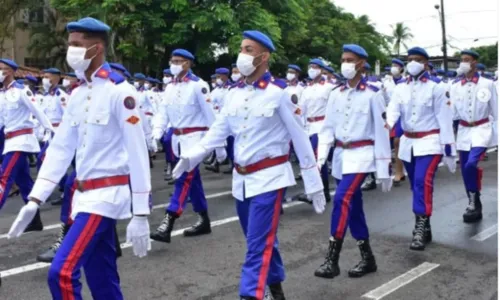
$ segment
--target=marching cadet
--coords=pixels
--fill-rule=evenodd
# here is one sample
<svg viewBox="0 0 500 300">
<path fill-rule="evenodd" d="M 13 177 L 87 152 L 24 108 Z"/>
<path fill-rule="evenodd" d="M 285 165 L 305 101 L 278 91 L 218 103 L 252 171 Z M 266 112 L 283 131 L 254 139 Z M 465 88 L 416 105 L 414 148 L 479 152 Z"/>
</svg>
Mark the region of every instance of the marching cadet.
<svg viewBox="0 0 500 300">
<path fill-rule="evenodd" d="M 173 77 L 170 71 L 170 69 L 164 69 L 163 72 L 163 81 L 162 79 L 163 85 L 163 91 L 165 91 L 168 85 L 173 81 Z"/>
<path fill-rule="evenodd" d="M 198 143 L 215 119 L 209 95 L 209 87 L 191 72 L 191 67 L 195 58 L 189 51 L 182 49 L 177 49 L 172 52 L 170 63 L 170 71 L 175 76 L 174 83 L 169 85 L 164 93 L 164 97 L 154 123 L 153 136 L 157 141 L 162 137 L 170 122 L 174 130 L 172 138 L 173 154 L 178 157 Z M 184 231 L 184 236 L 195 236 L 212 233 L 206 200 L 198 167 L 189 172 L 185 172 L 175 183 L 174 193 L 166 210 L 165 216 L 157 230 L 150 235 L 153 240 L 170 243 L 171 233 L 176 219 L 182 215 L 189 196 L 195 212 L 199 215 L 199 221 L 190 228 Z M 218 147 L 224 147 L 223 143 Z"/>
<path fill-rule="evenodd" d="M 48 281 L 53 299 L 81 299 L 80 268 L 84 268 L 93 299 L 122 299 L 116 262 L 115 229 L 116 220 L 130 218 L 132 206 L 134 216 L 127 228 L 127 241 L 132 243 L 134 252 L 139 257 L 145 256 L 150 248 L 148 216 L 150 209 L 148 203 L 150 189 L 150 174 L 146 147 L 135 100 L 136 94 L 124 85 L 116 85 L 110 80 L 111 68 L 105 61 L 109 26 L 93 18 L 84 18 L 76 22 L 68 22 L 69 44 L 66 60 L 69 66 L 82 75 L 83 83 L 72 93 L 72 99 L 55 136 L 47 151 L 46 160 L 30 195 L 30 201 L 21 209 L 8 234 L 9 238 L 20 236 L 23 230 L 37 212 L 39 205 L 45 202 L 70 164 L 76 152 L 77 181 L 72 214 L 73 223 L 56 254 L 49 270 Z"/>
<path fill-rule="evenodd" d="M 400 139 L 403 134 L 403 131 L 401 127 L 401 122 L 399 118 L 390 133 L 390 136 L 393 141 L 394 150 L 396 154 L 394 166 L 394 170 L 395 172 L 393 182 L 394 186 L 399 186 L 402 181 L 406 179 L 403 168 L 403 163 L 399 158 L 397 154 L 399 150 Z M 386 107 L 389 103 L 395 88 L 399 84 L 404 83 L 403 75 L 404 73 L 404 62 L 399 59 L 392 59 L 392 64 L 391 69 L 392 79 L 384 82 L 384 96 L 386 100 Z"/>
<path fill-rule="evenodd" d="M 170 124 L 168 124 L 167 129 L 164 134 L 161 140 L 165 154 L 166 164 L 164 171 L 164 180 L 170 184 L 174 184 L 175 182 L 172 177 L 172 171 L 177 161 L 173 152 L 172 145 L 172 137 L 174 130 Z M 170 69 L 164 69 L 163 72 L 164 75 L 163 80 L 164 87 L 161 99 L 159 103 L 160 108 L 161 103 L 165 97 L 165 92 L 167 91 L 167 87 L 173 82 L 173 76 Z"/>
<path fill-rule="evenodd" d="M 215 115 L 219 115 L 221 110 L 224 105 L 224 98 L 227 93 L 230 86 L 229 76 L 230 72 L 228 68 L 219 68 L 215 70 L 216 81 L 216 85 L 215 89 L 211 93 L 211 98 Z M 219 166 L 227 159 L 227 153 L 225 147 L 215 148 L 215 158 L 210 165 L 205 167 L 205 169 L 216 173 L 220 172 Z"/>
<path fill-rule="evenodd" d="M 323 66 L 322 74 L 325 76 L 326 76 L 328 82 L 334 85 L 337 85 L 337 81 L 334 75 L 335 74 L 335 70 L 330 66 L 326 65 Z"/>
<path fill-rule="evenodd" d="M 239 81 L 243 79 L 243 77 L 238 68 L 236 64 L 234 62 L 232 65 L 232 70 L 231 79 L 235 84 L 239 82 Z"/>
<path fill-rule="evenodd" d="M 450 98 L 453 104 L 455 116 L 459 121 L 459 126 L 457 136 L 457 151 L 459 152 L 462 175 L 469 203 L 463 215 L 463 222 L 470 223 L 476 222 L 482 219 L 482 204 L 480 198 L 482 176 L 483 170 L 478 167 L 478 163 L 486 153 L 487 147 L 492 147 L 497 145 L 497 140 L 495 126 L 498 119 L 498 97 L 494 82 L 484 77 L 480 76 L 477 70 L 479 55 L 476 51 L 470 50 L 465 50 L 461 52 L 461 62 L 459 68 L 463 70 L 464 75 L 461 79 L 457 79 L 453 85 L 450 92 Z"/>
<path fill-rule="evenodd" d="M 147 115 L 150 116 L 150 120 L 152 121 L 154 114 L 157 110 L 158 103 L 161 101 L 158 94 L 156 88 L 155 90 L 156 79 L 155 79 L 151 77 L 146 77 L 146 80 L 144 84 L 144 92 L 146 96 L 151 104 L 151 108 Z"/>
<path fill-rule="evenodd" d="M 33 187 L 33 181 L 31 177 L 28 161 L 28 156 L 32 153 L 41 152 L 37 139 L 34 134 L 34 124 L 31 119 L 32 113 L 44 128 L 47 134 L 51 134 L 54 130 L 50 122 L 47 117 L 36 103 L 35 95 L 30 90 L 17 83 L 14 79 L 14 73 L 18 69 L 18 65 L 14 61 L 7 59 L 0 59 L 0 82 L 4 86 L 0 91 L 0 102 L 2 107 L 1 112 L 2 116 L 1 120 L 0 128 L 3 128 L 5 140 L 3 152 L 2 171 L 0 175 L 0 209 L 3 207 L 14 181 L 19 188 L 24 203 L 28 203 L 28 196 Z M 26 231 L 39 231 L 43 230 L 43 226 L 39 211 L 36 208 L 33 212 L 33 218 L 27 224 Z"/>
<path fill-rule="evenodd" d="M 301 68 L 298 65 L 290 64 L 289 63 L 286 77 L 287 81 L 287 87 L 284 89 L 291 95 L 295 94 L 297 99 L 300 99 L 303 91 L 304 89 L 304 85 L 303 83 L 299 81 L 300 73 L 302 72 Z M 295 103 L 293 104 L 297 104 L 299 103 Z"/>
<path fill-rule="evenodd" d="M 211 77 L 211 86 L 212 90 L 216 89 L 217 87 L 217 81 L 216 83 L 217 79 L 216 74 L 212 74 Z"/>
<path fill-rule="evenodd" d="M 377 270 L 377 266 L 369 242 L 369 234 L 363 209 L 361 186 L 367 174 L 376 171 L 379 179 L 382 183 L 382 191 L 386 192 L 391 189 L 392 183 L 389 171 L 391 159 L 391 153 L 389 137 L 389 131 L 385 126 L 385 102 L 381 91 L 376 87 L 368 84 L 367 78 L 362 75 L 363 66 L 368 56 L 367 52 L 361 47 L 353 44 L 343 45 L 342 64 L 342 75 L 348 80 L 345 84 L 331 93 L 329 97 L 325 121 L 319 133 L 318 160 L 318 168 L 326 162 L 330 148 L 335 145 L 332 169 L 332 174 L 338 183 L 334 199 L 334 205 L 332 213 L 329 247 L 325 261 L 315 272 L 315 276 L 325 278 L 333 278 L 339 275 L 340 271 L 338 261 L 348 225 L 352 235 L 357 241 L 361 254 L 361 261 L 348 272 L 349 277 L 360 277 Z"/>
<path fill-rule="evenodd" d="M 63 79 L 62 85 L 68 95 L 71 95 L 72 90 L 74 90 L 78 85 L 78 80 L 75 74 L 76 73 L 66 73 Z"/>
<path fill-rule="evenodd" d="M 178 177 L 197 166 L 209 152 L 223 144 L 229 135 L 235 136 L 235 168 L 233 174 L 233 195 L 236 199 L 236 208 L 244 234 L 247 240 L 247 252 L 241 275 L 240 292 L 241 299 L 253 299 L 262 300 L 267 283 L 275 300 L 285 300 L 281 284 L 285 278 L 283 263 L 278 248 L 277 233 L 282 202 L 287 187 L 295 185 L 292 168 L 288 161 L 289 141 L 292 140 L 300 160 L 306 192 L 312 200 L 316 213 L 322 213 L 326 207 L 321 178 L 315 163 L 315 158 L 306 134 L 297 115 L 301 110 L 289 99 L 297 96 L 290 96 L 284 89 L 286 85 L 284 81 L 275 80 L 268 70 L 271 52 L 276 50 L 269 37 L 258 31 L 245 31 L 237 63 L 239 71 L 245 76 L 245 80 L 240 82 L 231 89 L 226 97 L 226 104 L 205 137 L 183 154 L 173 173 L 174 177 Z"/>
<path fill-rule="evenodd" d="M 408 59 L 407 70 L 410 76 L 406 79 L 406 83 L 398 84 L 394 90 L 387 110 L 387 123 L 391 129 L 400 117 L 404 133 L 400 140 L 399 157 L 403 162 L 409 178 L 413 195 L 413 211 L 415 215 L 415 227 L 413 231 L 413 238 L 410 246 L 411 250 L 424 250 L 427 243 L 432 241 L 430 218 L 432 214 L 434 177 L 441 159 L 446 164 L 451 172 L 455 172 L 456 166 L 455 158 L 456 154 L 452 124 L 452 113 L 451 104 L 445 94 L 445 89 L 443 85 L 431 80 L 430 74 L 426 70 L 429 58 L 428 54 L 423 48 L 415 47 L 408 50 Z"/>
</svg>

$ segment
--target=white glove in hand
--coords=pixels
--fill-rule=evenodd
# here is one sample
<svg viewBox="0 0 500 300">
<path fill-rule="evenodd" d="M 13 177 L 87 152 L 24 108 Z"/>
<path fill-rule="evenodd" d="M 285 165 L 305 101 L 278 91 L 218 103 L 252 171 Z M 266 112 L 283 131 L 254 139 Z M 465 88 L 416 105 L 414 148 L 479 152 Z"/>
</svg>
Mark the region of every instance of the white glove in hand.
<svg viewBox="0 0 500 300">
<path fill-rule="evenodd" d="M 393 182 L 392 178 L 382 178 L 384 179 L 379 179 L 381 183 L 381 187 L 383 192 L 389 192 L 391 190 L 393 183 Z"/>
<path fill-rule="evenodd" d="M 52 138 L 52 132 L 50 130 L 46 130 L 42 139 L 42 142 L 49 142 Z"/>
<path fill-rule="evenodd" d="M 456 171 L 456 157 L 452 156 L 446 156 L 444 157 L 443 158 L 443 162 L 448 168 L 451 173 L 455 173 Z"/>
<path fill-rule="evenodd" d="M 316 213 L 318 214 L 322 214 L 324 212 L 326 203 L 326 199 L 324 194 L 323 191 L 319 191 L 317 192 L 307 196 L 311 200 Z"/>
<path fill-rule="evenodd" d="M 39 209 L 39 205 L 33 201 L 29 201 L 20 211 L 16 219 L 12 225 L 9 231 L 7 236 L 9 239 L 13 237 L 18 237 L 24 232 L 27 227 L 31 222 Z"/>
<path fill-rule="evenodd" d="M 141 258 L 146 256 L 148 251 L 151 250 L 150 230 L 148 221 L 147 217 L 143 216 L 133 216 L 127 228 L 127 232 L 126 239 L 127 243 L 131 243 L 133 247 L 134 256 L 135 255 Z"/>
<path fill-rule="evenodd" d="M 157 140 L 153 139 L 151 145 L 151 151 L 155 153 L 158 152 L 158 144 Z"/>
<path fill-rule="evenodd" d="M 189 160 L 185 158 L 180 158 L 180 159 L 172 172 L 172 177 L 175 179 L 177 179 L 182 176 L 183 173 L 188 171 L 189 167 Z"/>
</svg>

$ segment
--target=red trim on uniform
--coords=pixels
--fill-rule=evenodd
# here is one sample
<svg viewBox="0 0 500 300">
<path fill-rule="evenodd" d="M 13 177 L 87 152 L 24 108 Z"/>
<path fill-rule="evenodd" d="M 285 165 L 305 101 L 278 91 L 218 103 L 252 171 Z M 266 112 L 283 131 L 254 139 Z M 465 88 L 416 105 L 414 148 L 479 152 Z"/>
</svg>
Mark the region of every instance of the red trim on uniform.
<svg viewBox="0 0 500 300">
<path fill-rule="evenodd" d="M 179 206 L 176 212 L 176 213 L 178 216 L 182 213 L 183 209 L 183 205 L 187 197 L 188 192 L 191 185 L 192 179 L 193 179 L 195 170 L 191 170 L 193 171 L 189 172 L 186 178 L 183 183 L 183 186 L 181 192 L 179 196 Z"/>
<path fill-rule="evenodd" d="M 391 129 L 390 134 L 390 138 L 392 138 L 396 136 L 396 127 L 395 126 Z"/>
<path fill-rule="evenodd" d="M 342 200 L 341 207 L 341 213 L 335 236 L 336 239 L 342 239 L 344 235 L 345 229 L 347 225 L 347 221 L 348 217 L 350 203 L 353 197 L 356 190 L 361 184 L 366 174 L 364 173 L 360 173 L 355 176 L 353 181 L 346 192 Z"/>
<path fill-rule="evenodd" d="M 325 116 L 319 116 L 315 117 L 307 118 L 307 121 L 311 123 L 317 122 L 319 121 L 323 121 L 325 118 Z"/>
<path fill-rule="evenodd" d="M 340 141 L 336 141 L 336 147 L 342 148 L 345 149 L 353 149 L 367 146 L 374 145 L 374 141 L 372 140 L 359 140 L 361 141 L 344 142 Z"/>
<path fill-rule="evenodd" d="M 266 158 L 259 161 L 255 163 L 245 166 L 241 166 L 237 164 L 233 164 L 238 174 L 243 175 L 251 174 L 259 171 L 265 169 L 280 165 L 285 163 L 289 161 L 289 156 L 288 154 L 280 156 L 271 158 Z"/>
<path fill-rule="evenodd" d="M 0 199 L 0 204 L 2 203 L 4 196 L 3 198 L 6 188 L 8 179 L 10 176 L 13 168 L 17 162 L 19 158 L 20 154 L 20 152 L 14 152 L 7 166 L 2 175 L 2 179 L 0 183 L 1 184 Z"/>
<path fill-rule="evenodd" d="M 275 201 L 274 208 L 271 225 L 271 230 L 268 234 L 266 238 L 265 247 L 263 252 L 263 256 L 262 263 L 259 273 L 256 292 L 256 299 L 263 299 L 266 283 L 266 278 L 268 274 L 270 262 L 272 255 L 274 244 L 276 237 L 277 228 L 279 223 L 279 217 L 281 212 L 281 208 L 283 193 L 284 189 L 279 189 L 277 197 Z"/>
<path fill-rule="evenodd" d="M 440 129 L 433 129 L 433 130 L 422 132 L 410 132 L 404 131 L 404 133 L 405 137 L 414 139 L 417 138 L 421 138 L 425 137 L 429 135 L 435 134 L 439 134 L 440 133 Z"/>
<path fill-rule="evenodd" d="M 33 134 L 33 129 L 31 128 L 25 128 L 27 129 L 22 129 L 10 132 L 6 132 L 5 135 L 5 139 L 9 139 L 22 135 Z"/>
<path fill-rule="evenodd" d="M 149 112 L 145 112 L 145 115 L 149 116 L 153 116 L 153 113 Z"/>
<path fill-rule="evenodd" d="M 113 176 L 90 179 L 80 181 L 75 179 L 76 186 L 77 184 L 77 189 L 81 192 L 115 186 L 128 185 L 129 183 L 129 175 L 116 175 L 118 176 Z"/>
<path fill-rule="evenodd" d="M 478 166 L 477 165 L 477 188 L 478 188 L 477 192 L 480 192 L 482 188 L 482 181 L 483 173 L 483 169 Z M 479 158 L 478 165 L 479 165 L 480 162 L 483 161 L 483 160 L 486 155 L 486 148 L 482 154 L 481 154 Z"/>
<path fill-rule="evenodd" d="M 475 127 L 484 124 L 489 123 L 489 118 L 485 118 L 477 121 L 469 122 L 464 120 L 460 120 L 459 123 L 461 126 L 468 127 Z"/>
<path fill-rule="evenodd" d="M 431 216 L 432 214 L 433 203 L 432 199 L 433 187 L 433 179 L 437 169 L 442 157 L 441 155 L 435 155 L 430 164 L 426 172 L 424 179 L 424 195 L 425 215 L 427 216 Z"/>
<path fill-rule="evenodd" d="M 207 127 L 193 127 L 189 128 L 175 128 L 174 131 L 174 135 L 183 135 L 193 133 L 195 132 L 208 131 L 209 128 Z"/>
<path fill-rule="evenodd" d="M 77 263 L 81 257 L 84 251 L 93 237 L 102 219 L 102 216 L 91 214 L 86 224 L 77 240 L 73 246 L 68 256 L 61 269 L 60 274 L 60 286 L 63 300 L 75 300 L 71 278 L 72 280 L 72 273 Z"/>
</svg>

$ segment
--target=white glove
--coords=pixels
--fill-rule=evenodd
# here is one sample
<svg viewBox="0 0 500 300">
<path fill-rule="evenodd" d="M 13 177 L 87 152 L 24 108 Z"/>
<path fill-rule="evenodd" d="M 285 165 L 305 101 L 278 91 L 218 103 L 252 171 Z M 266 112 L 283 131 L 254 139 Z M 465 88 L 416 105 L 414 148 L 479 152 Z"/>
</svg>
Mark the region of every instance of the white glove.
<svg viewBox="0 0 500 300">
<path fill-rule="evenodd" d="M 151 145 L 151 151 L 155 153 L 158 152 L 158 144 L 157 140 L 153 139 Z"/>
<path fill-rule="evenodd" d="M 52 131 L 48 130 L 45 130 L 44 137 L 43 135 L 42 142 L 49 142 L 52 138 Z"/>
<path fill-rule="evenodd" d="M 324 194 L 323 191 L 319 191 L 317 192 L 307 196 L 311 200 L 316 213 L 318 214 L 322 214 L 324 212 L 326 203 L 326 199 Z"/>
<path fill-rule="evenodd" d="M 175 179 L 177 179 L 182 176 L 183 173 L 188 171 L 189 167 L 189 160 L 185 158 L 180 158 L 180 159 L 172 172 L 172 177 Z"/>
<path fill-rule="evenodd" d="M 7 236 L 9 239 L 13 237 L 20 237 L 27 227 L 31 222 L 35 216 L 40 206 L 34 201 L 29 201 L 20 211 L 16 219 L 12 225 L 9 231 Z"/>
<path fill-rule="evenodd" d="M 382 178 L 384 179 L 379 179 L 381 183 L 382 192 L 389 192 L 391 190 L 393 183 L 393 182 L 392 178 Z"/>
<path fill-rule="evenodd" d="M 443 162 L 448 168 L 451 173 L 455 173 L 456 171 L 456 157 L 454 156 L 444 156 L 443 158 Z"/>
<path fill-rule="evenodd" d="M 126 239 L 127 243 L 131 243 L 133 247 L 134 256 L 135 255 L 141 258 L 146 256 L 148 251 L 151 250 L 150 229 L 147 217 L 143 216 L 133 216 L 127 228 L 127 232 Z"/>
</svg>

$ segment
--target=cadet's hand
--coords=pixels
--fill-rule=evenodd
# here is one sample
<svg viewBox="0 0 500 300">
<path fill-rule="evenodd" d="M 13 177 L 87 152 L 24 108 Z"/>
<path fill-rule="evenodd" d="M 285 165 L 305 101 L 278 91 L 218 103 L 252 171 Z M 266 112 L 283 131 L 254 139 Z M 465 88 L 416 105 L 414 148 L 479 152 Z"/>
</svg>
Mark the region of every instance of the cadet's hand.
<svg viewBox="0 0 500 300">
<path fill-rule="evenodd" d="M 154 140 L 153 138 L 151 145 L 151 151 L 154 153 L 158 152 L 158 145 L 157 140 Z"/>
<path fill-rule="evenodd" d="M 382 178 L 384 179 L 379 179 L 381 182 L 381 187 L 383 192 L 389 192 L 391 190 L 393 183 L 393 182 L 392 178 Z"/>
<path fill-rule="evenodd" d="M 185 158 L 181 158 L 176 165 L 173 171 L 172 172 L 172 177 L 175 179 L 177 179 L 182 176 L 183 173 L 188 171 L 189 167 L 189 160 Z"/>
<path fill-rule="evenodd" d="M 455 173 L 456 171 L 456 158 L 453 156 L 446 156 L 444 157 L 443 158 L 443 162 L 448 168 L 451 173 Z"/>
<path fill-rule="evenodd" d="M 52 131 L 48 130 L 45 130 L 44 137 L 43 135 L 42 142 L 47 142 L 51 140 L 52 138 Z"/>
<path fill-rule="evenodd" d="M 323 213 L 325 209 L 326 201 L 325 195 L 324 195 L 323 191 L 319 191 L 310 195 L 309 196 L 309 197 L 312 201 L 312 203 L 316 213 L 319 214 Z"/>
<path fill-rule="evenodd" d="M 134 256 L 135 255 L 141 258 L 146 256 L 148 251 L 151 250 L 151 242 L 149 238 L 150 234 L 150 230 L 148 220 L 146 216 L 134 216 L 127 227 L 127 243 L 131 243 L 133 247 Z"/>
<path fill-rule="evenodd" d="M 24 232 L 27 227 L 31 222 L 39 209 L 39 205 L 34 201 L 29 201 L 20 211 L 16 219 L 12 225 L 9 231 L 7 236 L 9 239 L 13 237 L 19 237 Z"/>
</svg>

